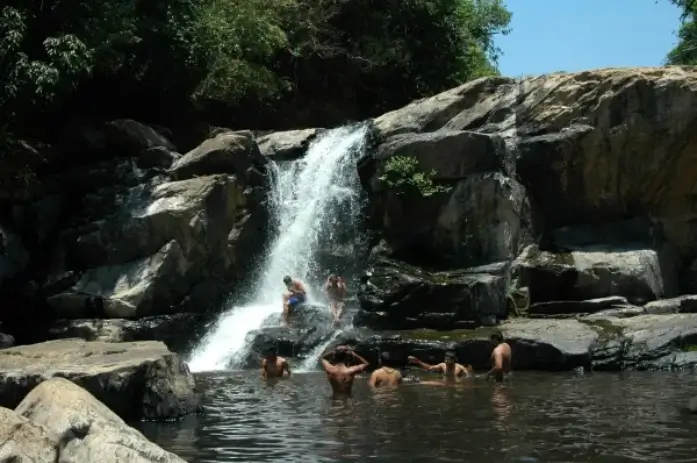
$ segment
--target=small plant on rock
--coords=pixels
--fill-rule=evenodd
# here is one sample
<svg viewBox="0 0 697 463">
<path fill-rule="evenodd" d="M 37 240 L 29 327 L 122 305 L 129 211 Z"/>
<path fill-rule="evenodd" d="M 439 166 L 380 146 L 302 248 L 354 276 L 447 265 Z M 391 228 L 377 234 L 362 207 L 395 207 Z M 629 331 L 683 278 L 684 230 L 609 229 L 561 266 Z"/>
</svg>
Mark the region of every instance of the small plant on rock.
<svg viewBox="0 0 697 463">
<path fill-rule="evenodd" d="M 450 191 L 451 187 L 437 184 L 433 180 L 436 174 L 435 170 L 424 172 L 418 171 L 418 161 L 416 158 L 407 156 L 393 156 L 385 163 L 383 175 L 379 177 L 380 181 L 384 182 L 387 186 L 395 190 L 398 194 L 402 194 L 406 193 L 410 190 L 415 189 L 422 197 L 428 197 L 438 193 L 442 193 Z"/>
</svg>

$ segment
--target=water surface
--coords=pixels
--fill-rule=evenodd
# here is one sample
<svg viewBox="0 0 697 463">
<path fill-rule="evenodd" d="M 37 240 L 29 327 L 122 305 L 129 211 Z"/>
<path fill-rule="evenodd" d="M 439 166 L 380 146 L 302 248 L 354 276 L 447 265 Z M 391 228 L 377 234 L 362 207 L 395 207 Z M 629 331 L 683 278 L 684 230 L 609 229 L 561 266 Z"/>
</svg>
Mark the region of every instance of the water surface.
<svg viewBox="0 0 697 463">
<path fill-rule="evenodd" d="M 479 380 L 451 387 L 408 385 L 395 389 L 369 390 L 364 377 L 357 381 L 352 400 L 332 400 L 324 375 L 320 373 L 295 374 L 291 379 L 268 384 L 261 381 L 257 371 L 197 376 L 204 393 L 205 414 L 177 423 L 140 425 L 147 437 L 190 462 L 338 461 L 525 462 L 697 462 L 697 418 L 683 415 L 679 410 L 697 390 L 697 375 L 691 373 L 553 374 L 519 373 L 508 385 L 497 385 Z M 423 378 L 438 379 L 430 374 Z"/>
</svg>

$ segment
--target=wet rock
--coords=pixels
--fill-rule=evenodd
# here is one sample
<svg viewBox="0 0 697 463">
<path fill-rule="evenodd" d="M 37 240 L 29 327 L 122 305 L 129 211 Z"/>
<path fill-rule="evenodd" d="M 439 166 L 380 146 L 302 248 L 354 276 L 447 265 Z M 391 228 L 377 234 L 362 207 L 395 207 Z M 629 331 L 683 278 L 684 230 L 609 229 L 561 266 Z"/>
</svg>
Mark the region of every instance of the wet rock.
<svg viewBox="0 0 697 463">
<path fill-rule="evenodd" d="M 21 438 L 26 449 L 39 449 L 43 451 L 40 457 L 30 460 L 37 462 L 67 462 L 98 461 L 106 463 L 114 463 L 123 461 L 144 463 L 148 462 L 177 463 L 185 461 L 175 455 L 162 449 L 145 438 L 141 433 L 127 425 L 123 420 L 86 390 L 63 378 L 55 378 L 43 382 L 31 391 L 17 407 L 13 415 L 22 428 L 34 432 Z M 50 455 L 49 449 L 53 450 L 52 458 L 44 459 L 44 455 Z"/>
<path fill-rule="evenodd" d="M 2 349 L 13 346 L 15 342 L 15 341 L 14 337 L 8 334 L 2 333 L 0 331 L 0 349 Z"/>
<path fill-rule="evenodd" d="M 57 439 L 49 433 L 47 429 L 42 426 L 31 421 L 14 411 L 0 407 L 0 444 L 0 461 L 7 462 L 22 462 L 27 461 L 37 463 L 54 463 L 59 460 L 57 451 L 58 443 Z"/>
<path fill-rule="evenodd" d="M 552 301 L 533 304 L 529 307 L 527 315 L 540 315 L 553 316 L 573 314 L 585 314 L 611 310 L 619 310 L 625 308 L 630 305 L 625 297 L 618 296 L 578 301 Z"/>
<path fill-rule="evenodd" d="M 280 327 L 280 315 L 273 315 L 263 322 L 264 328 L 252 331 L 247 334 L 246 340 L 250 347 L 250 354 L 246 362 L 248 366 L 258 366 L 260 357 L 270 348 L 275 348 L 279 355 L 286 357 L 305 357 L 322 344 L 329 340 L 335 331 L 331 326 L 331 315 L 328 307 L 319 305 L 305 304 L 295 309 L 291 317 L 288 327 Z"/>
<path fill-rule="evenodd" d="M 206 140 L 199 146 L 186 154 L 175 162 L 171 169 L 172 176 L 179 180 L 191 178 L 197 176 L 219 174 L 223 173 L 236 175 L 244 179 L 245 183 L 255 186 L 262 186 L 264 182 L 264 170 L 268 160 L 262 156 L 251 132 L 244 131 L 242 132 L 225 132 Z"/>
<path fill-rule="evenodd" d="M 292 130 L 288 131 L 274 132 L 258 137 L 257 142 L 262 155 L 276 161 L 281 160 L 291 160 L 296 159 L 304 155 L 311 143 L 321 131 L 321 129 L 304 129 L 302 130 Z"/>
<path fill-rule="evenodd" d="M 399 329 L 422 328 L 451 329 L 479 324 L 488 319 L 506 318 L 507 313 L 505 265 L 496 265 L 474 268 L 463 271 L 431 273 L 417 267 L 408 265 L 398 261 L 380 258 L 372 267 L 358 294 L 361 310 L 354 321 L 356 325 L 380 329 Z"/>
<path fill-rule="evenodd" d="M 115 342 L 150 341 L 160 341 L 165 343 L 170 350 L 177 352 L 183 352 L 194 342 L 202 337 L 204 326 L 204 316 L 196 313 L 181 313 L 177 314 L 146 317 L 137 320 L 125 319 L 64 319 L 56 320 L 49 329 L 48 334 L 49 339 L 79 338 L 88 341 Z"/>
<path fill-rule="evenodd" d="M 86 342 L 74 339 L 66 339 L 0 350 L 0 405 L 13 408 L 34 388 L 44 381 L 56 377 L 67 378 L 84 388 L 124 419 L 174 419 L 200 410 L 199 398 L 195 392 L 194 379 L 185 363 L 162 343 L 150 341 L 127 343 Z"/>
</svg>

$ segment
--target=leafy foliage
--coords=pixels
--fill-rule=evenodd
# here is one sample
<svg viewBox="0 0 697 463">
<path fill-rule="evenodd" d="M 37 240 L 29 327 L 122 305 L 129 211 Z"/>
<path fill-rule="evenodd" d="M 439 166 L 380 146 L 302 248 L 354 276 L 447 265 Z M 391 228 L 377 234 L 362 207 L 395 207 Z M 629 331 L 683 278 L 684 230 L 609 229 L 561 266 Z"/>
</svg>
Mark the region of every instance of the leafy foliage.
<svg viewBox="0 0 697 463">
<path fill-rule="evenodd" d="M 408 156 L 393 156 L 385 163 L 383 175 L 379 179 L 389 187 L 395 190 L 397 194 L 403 194 L 413 191 L 417 191 L 422 197 L 429 197 L 435 194 L 449 192 L 451 187 L 437 184 L 432 181 L 437 172 L 433 170 L 425 172 L 418 170 L 419 164 L 416 158 Z"/>
<path fill-rule="evenodd" d="M 697 1 L 693 0 L 672 0 L 670 1 L 682 9 L 681 24 L 677 34 L 678 36 L 678 43 L 668 54 L 666 60 L 667 64 L 688 65 L 697 65 Z"/>
</svg>

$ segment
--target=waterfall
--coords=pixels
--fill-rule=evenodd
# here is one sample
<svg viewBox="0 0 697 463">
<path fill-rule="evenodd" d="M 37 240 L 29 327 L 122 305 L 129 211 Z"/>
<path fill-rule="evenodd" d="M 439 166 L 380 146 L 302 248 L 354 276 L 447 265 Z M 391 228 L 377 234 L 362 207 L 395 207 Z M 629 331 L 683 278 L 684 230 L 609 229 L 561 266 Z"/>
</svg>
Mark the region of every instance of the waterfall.
<svg viewBox="0 0 697 463">
<path fill-rule="evenodd" d="M 191 370 L 195 372 L 239 368 L 246 357 L 248 349 L 246 335 L 251 331 L 261 328 L 265 322 L 277 315 L 279 323 L 282 309 L 281 295 L 284 290 L 283 277 L 289 275 L 306 283 L 309 303 L 324 299 L 314 288 L 320 288 L 329 272 L 350 273 L 356 263 L 359 230 L 358 223 L 360 212 L 360 186 L 356 165 L 364 150 L 367 129 L 364 125 L 337 128 L 324 132 L 311 143 L 305 156 L 298 160 L 273 164 L 271 174 L 271 223 L 274 233 L 259 272 L 260 278 L 251 292 L 252 296 L 242 304 L 234 305 L 224 312 L 193 352 L 188 363 Z M 327 257 L 327 249 L 341 249 L 343 256 L 330 263 Z"/>
</svg>

